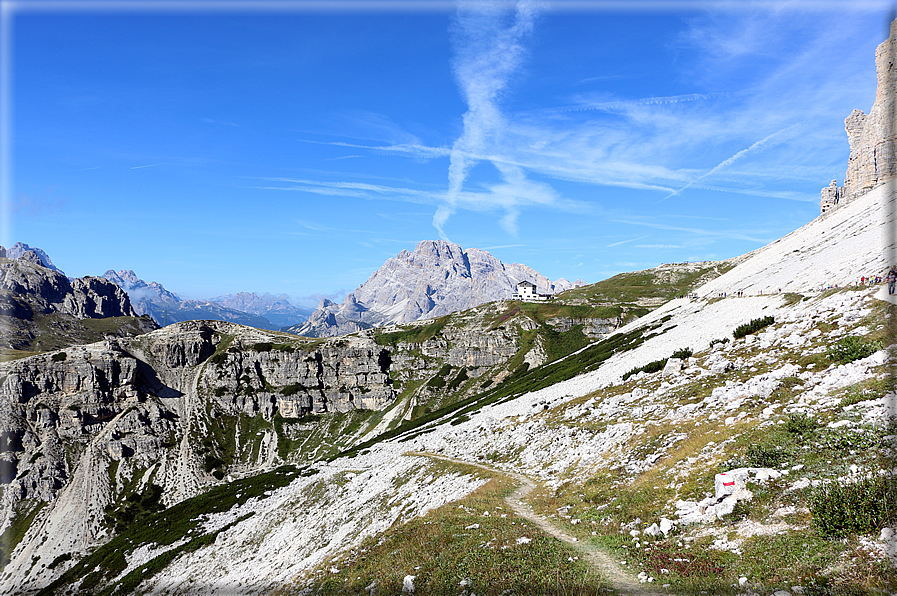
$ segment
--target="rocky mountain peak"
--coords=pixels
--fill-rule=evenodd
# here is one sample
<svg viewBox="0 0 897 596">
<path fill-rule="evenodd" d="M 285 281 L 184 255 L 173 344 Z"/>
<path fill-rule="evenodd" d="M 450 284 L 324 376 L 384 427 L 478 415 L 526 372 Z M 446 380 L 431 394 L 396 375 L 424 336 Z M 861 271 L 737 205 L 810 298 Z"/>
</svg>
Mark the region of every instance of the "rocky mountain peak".
<svg viewBox="0 0 897 596">
<path fill-rule="evenodd" d="M 20 259 L 24 257 L 30 252 L 37 256 L 38 260 L 37 264 L 55 271 L 62 272 L 52 262 L 46 252 L 36 247 L 32 247 L 27 244 L 21 242 L 17 242 L 6 250 L 6 257 L 12 259 Z M 27 260 L 34 262 L 34 256 L 27 256 Z"/>
<path fill-rule="evenodd" d="M 290 328 L 293 332 L 303 335 L 322 337 L 354 332 L 364 328 L 394 323 L 405 323 L 427 318 L 433 318 L 493 301 L 509 298 L 518 282 L 528 280 L 537 285 L 540 293 L 555 293 L 585 284 L 581 280 L 572 284 L 563 278 L 553 282 L 530 267 L 515 263 L 506 265 L 487 251 L 474 248 L 464 249 L 459 245 L 443 240 L 426 240 L 418 243 L 413 251 L 404 250 L 388 260 L 365 282 L 347 296 L 341 306 L 324 300 L 304 324 Z"/>
</svg>

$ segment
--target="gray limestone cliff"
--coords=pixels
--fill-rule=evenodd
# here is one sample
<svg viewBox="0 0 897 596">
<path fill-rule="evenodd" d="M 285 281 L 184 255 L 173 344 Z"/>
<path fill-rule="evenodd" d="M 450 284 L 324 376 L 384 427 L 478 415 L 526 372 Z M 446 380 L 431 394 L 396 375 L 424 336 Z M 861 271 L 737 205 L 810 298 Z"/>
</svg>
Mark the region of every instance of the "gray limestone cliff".
<svg viewBox="0 0 897 596">
<path fill-rule="evenodd" d="M 843 186 L 839 187 L 834 179 L 828 188 L 822 189 L 821 212 L 825 213 L 839 205 L 849 202 L 887 181 L 897 178 L 897 158 L 895 154 L 895 115 L 897 79 L 897 69 L 894 62 L 897 57 L 897 19 L 891 23 L 889 37 L 877 47 L 875 58 L 877 78 L 876 96 L 869 114 L 856 108 L 844 121 L 850 147 L 850 153 Z"/>
</svg>

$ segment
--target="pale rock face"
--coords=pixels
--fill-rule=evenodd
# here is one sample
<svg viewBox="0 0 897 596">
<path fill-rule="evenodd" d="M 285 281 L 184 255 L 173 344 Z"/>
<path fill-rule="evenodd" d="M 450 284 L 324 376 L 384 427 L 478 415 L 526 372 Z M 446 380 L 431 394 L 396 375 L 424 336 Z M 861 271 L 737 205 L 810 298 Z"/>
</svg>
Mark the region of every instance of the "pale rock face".
<svg viewBox="0 0 897 596">
<path fill-rule="evenodd" d="M 891 23 L 891 32 L 889 38 L 877 47 L 876 54 L 877 88 L 875 101 L 868 115 L 859 110 L 854 110 L 844 121 L 851 149 L 844 185 L 844 195 L 849 200 L 861 193 L 897 176 L 897 163 L 894 152 L 895 132 L 894 128 L 895 86 L 897 79 L 897 69 L 895 69 L 895 50 L 897 50 L 897 21 Z"/>
<path fill-rule="evenodd" d="M 506 265 L 486 251 L 474 248 L 464 250 L 459 245 L 441 240 L 419 242 L 413 252 L 403 250 L 395 257 L 389 259 L 368 280 L 347 296 L 343 304 L 322 303 L 305 324 L 290 330 L 300 335 L 324 337 L 349 333 L 374 326 L 433 318 L 509 297 L 519 281 L 528 280 L 536 284 L 540 293 L 555 293 L 586 285 L 580 279 L 572 283 L 563 278 L 553 282 L 528 266 L 516 263 Z"/>
</svg>

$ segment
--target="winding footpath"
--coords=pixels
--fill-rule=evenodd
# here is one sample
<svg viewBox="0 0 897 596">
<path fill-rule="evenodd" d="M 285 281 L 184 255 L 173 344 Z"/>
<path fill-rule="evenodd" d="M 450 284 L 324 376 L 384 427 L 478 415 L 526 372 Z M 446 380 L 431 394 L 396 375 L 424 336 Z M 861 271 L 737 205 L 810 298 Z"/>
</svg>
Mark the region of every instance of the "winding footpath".
<svg viewBox="0 0 897 596">
<path fill-rule="evenodd" d="M 525 500 L 536 487 L 536 483 L 522 474 L 498 469 L 481 464 L 425 452 L 409 452 L 405 455 L 426 457 L 453 463 L 471 466 L 499 475 L 508 477 L 518 481 L 520 485 L 504 499 L 516 514 L 536 524 L 543 532 L 562 541 L 580 553 L 611 585 L 614 590 L 622 594 L 644 596 L 671 596 L 672 592 L 668 590 L 660 591 L 651 590 L 648 585 L 640 582 L 623 568 L 608 554 L 596 545 L 580 541 L 546 518 L 536 513 Z"/>
</svg>

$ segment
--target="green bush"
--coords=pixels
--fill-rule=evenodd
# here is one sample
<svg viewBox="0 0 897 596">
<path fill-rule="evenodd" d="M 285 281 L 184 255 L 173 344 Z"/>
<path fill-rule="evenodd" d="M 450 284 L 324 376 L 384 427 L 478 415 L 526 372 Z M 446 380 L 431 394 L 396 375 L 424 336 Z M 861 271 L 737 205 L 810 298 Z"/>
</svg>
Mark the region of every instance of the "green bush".
<svg viewBox="0 0 897 596">
<path fill-rule="evenodd" d="M 841 339 L 827 350 L 826 356 L 835 363 L 843 364 L 867 357 L 881 349 L 883 345 L 881 341 L 871 341 L 862 337 L 852 336 L 848 336 Z"/>
<path fill-rule="evenodd" d="M 105 521 L 113 526 L 116 533 L 121 533 L 132 525 L 144 519 L 154 512 L 165 510 L 160 500 L 163 492 L 163 487 L 150 483 L 141 494 L 132 493 L 127 496 L 123 505 L 116 510 L 112 504 L 106 507 Z"/>
<path fill-rule="evenodd" d="M 454 390 L 469 378 L 466 368 L 462 368 L 458 374 L 451 382 L 449 385 L 449 390 Z"/>
<path fill-rule="evenodd" d="M 710 345 L 711 349 L 714 345 L 719 344 L 724 344 L 729 342 L 729 338 L 724 338 L 720 339 L 715 339 L 711 340 Z"/>
<path fill-rule="evenodd" d="M 55 354 L 51 357 L 52 361 L 57 362 L 65 361 L 67 358 L 67 353 L 65 352 L 60 352 Z"/>
<path fill-rule="evenodd" d="M 652 373 L 660 371 L 665 367 L 668 359 L 663 359 L 651 362 L 641 367 L 634 368 L 623 375 L 623 381 L 627 380 L 631 376 L 635 375 L 641 372 Z"/>
<path fill-rule="evenodd" d="M 72 554 L 70 552 L 66 552 L 56 557 L 47 567 L 49 569 L 53 569 L 60 564 L 72 558 Z"/>
<path fill-rule="evenodd" d="M 674 352 L 671 356 L 671 358 L 682 359 L 686 359 L 692 356 L 694 352 L 690 348 L 686 347 L 678 350 Z"/>
<path fill-rule="evenodd" d="M 430 379 L 427 383 L 428 387 L 436 388 L 440 388 L 445 387 L 446 383 L 445 377 L 451 372 L 452 367 L 448 364 L 444 364 L 434 377 Z"/>
<path fill-rule="evenodd" d="M 770 445 L 753 444 L 748 447 L 744 460 L 747 467 L 753 467 L 774 468 L 785 462 L 788 457 L 788 453 L 784 450 L 778 447 Z"/>
<path fill-rule="evenodd" d="M 885 525 L 897 520 L 897 478 L 872 477 L 853 483 L 834 482 L 817 488 L 811 495 L 810 506 L 814 526 L 823 537 L 842 537 L 852 534 L 865 534 L 878 531 Z"/>
<path fill-rule="evenodd" d="M 219 351 L 209 358 L 210 362 L 217 365 L 221 365 L 225 362 L 227 355 L 227 351 Z"/>
<path fill-rule="evenodd" d="M 204 459 L 204 468 L 207 473 L 220 466 L 225 463 L 222 459 L 211 455 L 206 455 Z"/>
<path fill-rule="evenodd" d="M 294 395 L 305 389 L 303 385 L 296 383 L 290 384 L 284 387 L 280 390 L 281 395 L 285 396 L 289 396 Z"/>
<path fill-rule="evenodd" d="M 743 324 L 735 328 L 733 332 L 733 337 L 737 339 L 761 330 L 770 325 L 774 324 L 774 317 L 770 316 L 751 320 L 749 323 Z"/>
<path fill-rule="evenodd" d="M 820 427 L 820 424 L 814 419 L 810 418 L 804 414 L 791 414 L 785 424 L 784 429 L 791 434 L 803 436 L 804 434 L 808 434 Z"/>
<path fill-rule="evenodd" d="M 272 350 L 273 344 L 270 342 L 260 342 L 252 345 L 250 349 L 257 352 L 268 352 Z"/>
</svg>

